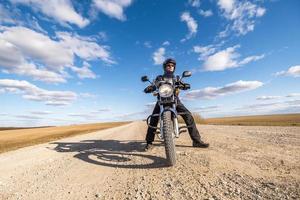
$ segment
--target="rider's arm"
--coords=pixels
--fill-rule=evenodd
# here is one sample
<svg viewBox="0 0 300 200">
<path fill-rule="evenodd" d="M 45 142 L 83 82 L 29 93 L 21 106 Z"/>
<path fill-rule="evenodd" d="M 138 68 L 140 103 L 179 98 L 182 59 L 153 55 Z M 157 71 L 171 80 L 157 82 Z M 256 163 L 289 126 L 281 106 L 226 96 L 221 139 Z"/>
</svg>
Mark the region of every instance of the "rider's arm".
<svg viewBox="0 0 300 200">
<path fill-rule="evenodd" d="M 160 81 L 164 80 L 163 79 L 163 77 L 164 76 L 160 75 L 158 76 L 157 76 L 153 82 L 153 84 L 145 88 L 144 91 L 146 93 L 150 93 L 156 90 L 157 87 L 158 89 Z"/>
<path fill-rule="evenodd" d="M 186 83 L 185 83 L 181 80 L 177 82 L 176 81 L 176 85 L 177 85 L 179 89 L 183 90 L 187 90 L 190 89 L 190 84 Z"/>
<path fill-rule="evenodd" d="M 183 83 L 183 89 L 181 90 L 186 90 L 190 89 L 190 84 L 187 83 Z"/>
<path fill-rule="evenodd" d="M 154 85 L 149 85 L 151 86 L 147 86 L 144 90 L 145 93 L 150 93 L 156 90 L 156 86 Z"/>
</svg>

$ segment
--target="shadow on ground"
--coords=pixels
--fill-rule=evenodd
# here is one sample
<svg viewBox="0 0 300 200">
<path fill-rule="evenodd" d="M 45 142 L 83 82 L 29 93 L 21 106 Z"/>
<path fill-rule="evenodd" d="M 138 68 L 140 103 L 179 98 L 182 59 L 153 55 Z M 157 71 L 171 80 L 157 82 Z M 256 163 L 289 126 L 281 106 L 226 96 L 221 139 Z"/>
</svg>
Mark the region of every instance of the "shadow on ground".
<svg viewBox="0 0 300 200">
<path fill-rule="evenodd" d="M 53 149 L 58 152 L 74 152 L 77 154 L 74 157 L 89 163 L 99 165 L 111 167 L 126 168 L 140 168 L 144 169 L 149 168 L 156 168 L 167 167 L 166 163 L 164 158 L 152 155 L 148 155 L 152 152 L 144 153 L 144 141 L 130 141 L 108 140 L 82 140 L 84 141 L 70 143 L 66 142 L 55 142 L 50 144 L 58 145 Z"/>
</svg>

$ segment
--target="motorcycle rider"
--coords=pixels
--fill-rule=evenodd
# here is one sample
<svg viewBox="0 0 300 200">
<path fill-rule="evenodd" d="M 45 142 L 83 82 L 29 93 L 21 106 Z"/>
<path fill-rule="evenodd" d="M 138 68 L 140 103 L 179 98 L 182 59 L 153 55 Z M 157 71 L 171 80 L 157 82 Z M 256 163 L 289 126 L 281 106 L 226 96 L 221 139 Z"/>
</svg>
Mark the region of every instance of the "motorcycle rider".
<svg viewBox="0 0 300 200">
<path fill-rule="evenodd" d="M 177 112 L 186 113 L 190 113 L 181 115 L 185 122 L 187 126 L 191 126 L 188 129 L 189 134 L 193 142 L 193 147 L 196 147 L 205 148 L 209 147 L 209 144 L 202 141 L 199 133 L 197 129 L 195 124 L 194 119 L 191 113 L 181 102 L 178 97 L 178 92 L 176 95 L 177 101 L 178 103 L 176 108 Z M 156 77 L 156 80 L 163 80 L 173 78 L 175 78 L 174 74 L 176 66 L 176 62 L 173 58 L 169 58 L 165 60 L 163 64 L 164 74 Z M 147 151 L 153 148 L 153 146 L 152 142 L 154 141 L 155 135 L 154 133 L 156 130 L 150 127 L 148 127 L 146 138 L 147 146 L 146 144 L 145 151 Z M 159 119 L 158 115 L 153 117 L 151 117 L 150 121 L 150 125 L 156 127 L 158 123 Z M 153 114 L 159 114 L 160 112 L 160 107 L 157 102 L 152 113 Z M 144 91 L 145 93 L 149 93 L 155 90 L 155 86 L 150 86 L 146 87 Z"/>
</svg>

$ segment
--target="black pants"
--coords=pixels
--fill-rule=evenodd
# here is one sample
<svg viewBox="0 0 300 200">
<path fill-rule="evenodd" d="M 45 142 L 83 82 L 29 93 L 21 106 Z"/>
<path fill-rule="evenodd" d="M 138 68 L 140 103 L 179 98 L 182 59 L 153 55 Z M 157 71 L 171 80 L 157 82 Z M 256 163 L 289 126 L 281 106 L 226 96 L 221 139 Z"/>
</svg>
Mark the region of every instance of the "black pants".
<svg viewBox="0 0 300 200">
<path fill-rule="evenodd" d="M 191 138 L 194 142 L 199 142 L 201 139 L 200 135 L 197 129 L 195 124 L 194 119 L 189 110 L 179 101 L 177 106 L 176 108 L 177 112 L 182 112 L 187 113 L 189 114 L 181 115 L 185 122 L 187 126 L 191 126 L 188 130 L 189 134 Z M 155 133 L 155 129 L 148 127 L 146 138 L 147 143 L 152 143 L 154 140 L 155 136 L 154 131 Z M 159 117 L 157 116 L 155 117 L 151 117 L 150 121 L 150 125 L 155 127 L 158 125 Z M 160 112 L 160 108 L 157 102 L 156 104 L 152 114 L 159 114 Z"/>
</svg>

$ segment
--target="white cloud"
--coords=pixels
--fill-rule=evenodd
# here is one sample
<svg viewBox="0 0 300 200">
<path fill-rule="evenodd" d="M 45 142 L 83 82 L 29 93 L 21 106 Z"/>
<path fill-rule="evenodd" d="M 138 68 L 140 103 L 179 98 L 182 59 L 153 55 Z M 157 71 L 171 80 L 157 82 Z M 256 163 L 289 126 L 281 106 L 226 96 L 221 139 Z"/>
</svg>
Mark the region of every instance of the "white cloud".
<svg viewBox="0 0 300 200">
<path fill-rule="evenodd" d="M 66 106 L 70 104 L 69 102 L 61 101 L 48 101 L 44 104 L 52 106 Z"/>
<path fill-rule="evenodd" d="M 26 81 L 22 81 L 9 79 L 0 79 L 0 89 L 4 89 L 6 93 L 7 92 L 15 91 L 17 93 L 21 94 L 24 99 L 35 101 L 39 101 L 43 102 L 47 105 L 67 105 L 76 100 L 77 96 L 77 94 L 73 92 L 69 91 L 52 91 L 43 89 L 36 86 Z"/>
<path fill-rule="evenodd" d="M 159 65 L 163 63 L 165 59 L 165 48 L 162 47 L 158 49 L 153 53 L 152 59 L 153 57 L 154 63 L 155 65 Z"/>
<path fill-rule="evenodd" d="M 259 17 L 263 16 L 265 14 L 266 10 L 265 8 L 259 7 L 258 7 L 256 11 L 256 16 Z"/>
<path fill-rule="evenodd" d="M 90 60 L 100 59 L 107 63 L 111 64 L 116 63 L 111 59 L 110 54 L 107 49 L 109 48 L 106 46 L 100 46 L 93 38 L 80 36 L 76 34 L 72 34 L 67 32 L 58 32 L 56 33 L 57 37 L 61 39 L 60 44 L 61 42 L 62 46 L 69 50 L 81 58 L 85 59 Z"/>
<path fill-rule="evenodd" d="M 19 26 L 13 27 L 5 27 L 1 26 L 0 29 L 1 33 L 0 34 L 0 38 L 14 45 L 25 57 L 29 57 L 34 59 L 37 61 L 45 63 L 48 66 L 55 67 L 64 65 L 68 64 L 72 64 L 73 60 L 73 56 L 72 51 L 65 48 L 57 41 L 53 40 L 46 35 L 37 32 L 27 28 Z"/>
<path fill-rule="evenodd" d="M 210 10 L 205 10 L 207 11 L 203 10 L 199 10 L 199 12 L 198 12 L 201 16 L 205 17 L 209 17 L 213 15 L 213 12 Z"/>
<path fill-rule="evenodd" d="M 283 97 L 290 98 L 299 97 L 300 95 L 300 93 L 290 93 L 290 94 L 283 96 L 267 95 L 260 96 L 256 97 L 256 100 L 260 100 L 262 101 L 269 100 L 273 100 L 280 99 L 285 98 Z"/>
<path fill-rule="evenodd" d="M 300 112 L 300 99 L 294 99 L 280 100 L 286 97 L 299 97 L 300 93 L 294 93 L 284 96 L 262 96 L 261 100 L 256 102 L 247 104 L 242 106 L 238 105 L 236 107 L 226 106 L 205 106 L 191 109 L 196 112 L 200 112 L 201 114 L 205 114 L 205 117 L 207 117 L 236 116 L 250 115 L 267 114 L 274 114 L 291 113 L 295 113 Z"/>
<path fill-rule="evenodd" d="M 181 16 L 181 20 L 182 22 L 186 22 L 187 26 L 189 30 L 189 32 L 186 36 L 186 38 L 181 41 L 184 41 L 186 40 L 189 39 L 195 35 L 196 35 L 198 27 L 198 25 L 195 19 L 192 17 L 191 16 L 189 12 L 183 12 Z"/>
<path fill-rule="evenodd" d="M 145 41 L 144 44 L 145 47 L 148 48 L 152 48 L 151 42 L 149 41 Z"/>
<path fill-rule="evenodd" d="M 199 53 L 199 60 L 203 60 L 207 59 L 207 57 L 215 53 L 217 49 L 216 48 L 214 45 L 209 45 L 207 46 L 194 46 L 193 49 L 195 53 Z"/>
<path fill-rule="evenodd" d="M 99 109 L 95 112 L 99 113 L 106 112 L 110 112 L 112 110 L 109 108 L 101 108 L 103 109 Z"/>
<path fill-rule="evenodd" d="M 31 111 L 31 114 L 40 115 L 46 115 L 53 114 L 53 112 L 49 111 Z"/>
<path fill-rule="evenodd" d="M 135 119 L 139 117 L 139 118 L 144 117 L 145 113 L 145 111 L 137 111 L 139 112 L 125 113 L 127 114 L 116 115 L 115 118 L 122 119 L 122 120 L 126 120 Z"/>
<path fill-rule="evenodd" d="M 98 32 L 97 38 L 98 37 L 101 41 L 107 41 L 109 37 L 108 36 L 106 32 L 102 31 Z"/>
<path fill-rule="evenodd" d="M 218 5 L 221 9 L 225 10 L 225 12 L 229 13 L 233 10 L 235 2 L 235 0 L 220 0 L 218 1 Z"/>
<path fill-rule="evenodd" d="M 277 76 L 283 76 L 281 75 L 285 76 L 300 77 L 300 65 L 295 65 L 297 66 L 292 66 L 286 71 L 281 71 L 274 74 Z"/>
<path fill-rule="evenodd" d="M 70 0 L 50 0 L 52 1 L 44 0 L 10 0 L 12 3 L 17 4 L 21 4 L 26 5 L 32 8 L 32 9 L 42 13 L 49 17 L 54 19 L 60 23 L 60 24 L 64 25 L 67 23 L 74 24 L 82 28 L 89 24 L 89 20 L 84 18 L 79 14 L 76 12 Z"/>
<path fill-rule="evenodd" d="M 89 93 L 80 93 L 79 96 L 85 98 L 95 98 L 97 95 Z"/>
<path fill-rule="evenodd" d="M 162 45 L 165 46 L 169 46 L 170 44 L 170 42 L 168 41 L 164 41 Z"/>
<path fill-rule="evenodd" d="M 36 17 L 23 12 L 19 9 L 17 7 L 9 5 L 8 3 L 7 5 L 3 4 L 5 5 L 0 5 L 0 24 L 3 25 L 9 25 L 24 26 L 42 33 L 46 33 L 46 32 L 40 25 Z"/>
<path fill-rule="evenodd" d="M 78 67 L 72 66 L 70 67 L 71 69 L 72 70 L 77 73 L 77 74 L 80 79 L 89 78 L 95 79 L 96 78 L 96 74 L 90 70 L 90 66 L 89 63 L 85 62 L 84 61 L 83 67 Z"/>
<path fill-rule="evenodd" d="M 98 119 L 98 121 L 100 116 L 100 118 L 104 116 L 108 113 L 111 112 L 111 109 L 107 108 L 103 108 L 101 109 L 100 109 L 93 111 L 81 113 L 69 113 L 68 115 L 72 117 L 79 117 L 89 119 L 96 119 L 94 120 Z"/>
<path fill-rule="evenodd" d="M 250 2 L 251 1 L 246 1 L 226 0 L 219 0 L 217 4 L 218 4 L 219 8 L 223 11 L 223 16 L 227 19 L 231 21 L 232 21 L 231 28 L 231 30 L 235 31 L 238 35 L 244 35 L 251 31 L 253 31 L 255 26 L 255 22 L 256 18 L 261 17 L 265 14 L 266 10 L 266 9 Z M 225 34 L 224 32 L 219 36 L 227 36 L 230 29 L 226 28 Z"/>
<path fill-rule="evenodd" d="M 109 112 L 112 110 L 105 108 L 104 109 L 96 110 L 97 111 L 82 112 L 70 113 L 66 115 L 70 116 L 72 119 L 77 118 L 82 118 L 86 120 L 79 122 L 82 123 L 92 123 L 98 122 L 102 120 L 108 121 L 107 120 L 111 121 L 112 119 L 111 117 L 110 119 L 106 118 L 106 117 L 108 113 Z M 115 120 L 114 118 L 113 120 Z"/>
<path fill-rule="evenodd" d="M 44 119 L 40 116 L 32 115 L 15 115 L 14 117 L 24 119 L 31 120 L 35 120 Z"/>
<path fill-rule="evenodd" d="M 124 14 L 124 9 L 132 4 L 133 1 L 131 0 L 93 0 L 95 7 L 102 12 L 110 17 L 115 18 L 122 21 L 126 20 L 126 16 Z"/>
<path fill-rule="evenodd" d="M 287 98 L 291 98 L 300 96 L 300 93 L 293 93 L 286 95 Z"/>
<path fill-rule="evenodd" d="M 62 82 L 66 82 L 67 73 L 64 69 L 72 66 L 76 55 L 80 58 L 86 60 L 94 60 L 99 59 L 109 64 L 115 63 L 110 56 L 108 49 L 108 47 L 99 45 L 95 39 L 91 37 L 83 37 L 76 34 L 72 34 L 65 32 L 57 32 L 57 40 L 52 39 L 46 35 L 21 26 L 10 27 L 0 26 L 0 67 L 7 73 L 13 73 L 21 75 L 31 76 L 34 80 L 38 80 L 55 83 Z M 81 77 L 84 72 L 89 75 L 84 77 L 94 77 L 87 67 L 80 70 L 80 68 L 74 70 L 80 73 Z"/>
<path fill-rule="evenodd" d="M 34 80 L 39 80 L 52 83 L 65 82 L 63 75 L 52 71 L 47 70 L 43 68 L 39 68 L 38 66 L 33 63 L 28 62 L 16 46 L 13 44 L 4 40 L 0 39 L 0 68 L 2 68 L 2 71 L 6 73 L 14 73 L 14 74 L 30 76 L 34 78 Z M 13 56 L 10 55 L 15 55 Z"/>
<path fill-rule="evenodd" d="M 9 24 L 15 24 L 16 22 L 16 21 L 11 14 L 11 13 L 5 6 L 0 4 L 0 24 L 6 23 Z"/>
<path fill-rule="evenodd" d="M 248 113 L 273 113 L 271 114 L 280 113 L 295 113 L 300 112 L 300 100 L 287 100 L 289 101 L 285 101 L 266 103 L 250 104 L 246 105 L 236 108 L 236 110 L 244 111 Z"/>
<path fill-rule="evenodd" d="M 228 36 L 230 32 L 231 28 L 229 24 L 227 24 L 225 30 L 224 30 L 220 32 L 219 32 L 217 37 L 222 38 L 224 38 Z"/>
<path fill-rule="evenodd" d="M 203 66 L 205 71 L 221 71 L 226 69 L 239 67 L 248 63 L 259 60 L 265 57 L 263 56 L 265 55 L 254 56 L 250 56 L 245 58 L 240 61 L 239 62 L 240 54 L 236 52 L 236 49 L 240 47 L 239 45 L 235 45 L 237 46 L 230 47 L 224 50 L 219 51 L 215 54 L 214 52 L 216 51 L 214 47 L 206 46 L 208 47 L 194 47 L 194 51 L 197 53 L 200 53 L 200 59 L 204 60 L 204 62 Z M 212 53 L 214 53 L 214 54 L 210 55 Z"/>
<path fill-rule="evenodd" d="M 217 105 L 215 106 L 204 106 L 193 109 L 194 112 L 207 113 L 215 112 L 221 110 L 221 106 Z"/>
<path fill-rule="evenodd" d="M 241 62 L 240 60 L 239 65 L 244 65 L 249 63 L 255 61 L 259 60 L 265 57 L 265 55 L 263 54 L 261 55 L 251 56 L 244 58 Z"/>
<path fill-rule="evenodd" d="M 237 58 L 239 58 L 239 54 L 235 51 L 239 46 L 234 46 L 218 52 L 208 57 L 205 61 L 203 66 L 206 71 L 220 71 L 224 70 L 228 68 L 233 68 L 238 67 L 238 63 Z"/>
<path fill-rule="evenodd" d="M 195 90 L 190 91 L 186 93 L 185 98 L 186 99 L 190 100 L 199 99 L 213 99 L 222 96 L 230 94 L 237 93 L 245 91 L 253 90 L 263 85 L 263 83 L 259 81 L 247 81 L 239 80 L 239 81 L 228 84 L 222 87 L 207 87 L 203 89 Z"/>
<path fill-rule="evenodd" d="M 4 40 L 0 39 L 0 65 L 10 66 L 19 65 L 17 64 L 22 64 L 24 59 L 21 53 L 22 52 L 19 52 L 16 46 Z M 13 56 L 8 56 L 10 55 L 15 55 Z"/>
<path fill-rule="evenodd" d="M 69 113 L 71 114 L 67 114 L 72 117 L 78 117 L 87 118 L 90 119 L 95 118 L 97 117 L 93 114 L 89 113 Z"/>
<path fill-rule="evenodd" d="M 199 1 L 201 0 L 189 0 L 188 2 L 191 6 L 196 7 L 200 7 L 201 2 Z"/>
<path fill-rule="evenodd" d="M 268 100 L 272 100 L 281 98 L 281 96 L 260 96 L 255 99 L 257 100 L 263 100 L 261 101 Z"/>
<path fill-rule="evenodd" d="M 28 76 L 33 77 L 34 80 L 37 80 L 49 83 L 62 83 L 66 82 L 66 81 L 65 77 L 68 76 L 62 73 L 58 73 L 48 70 L 43 67 L 39 67 L 33 63 L 24 63 L 21 65 L 19 65 L 14 68 L 10 68 L 8 71 L 8 73 L 13 73 L 15 74 Z"/>
</svg>

